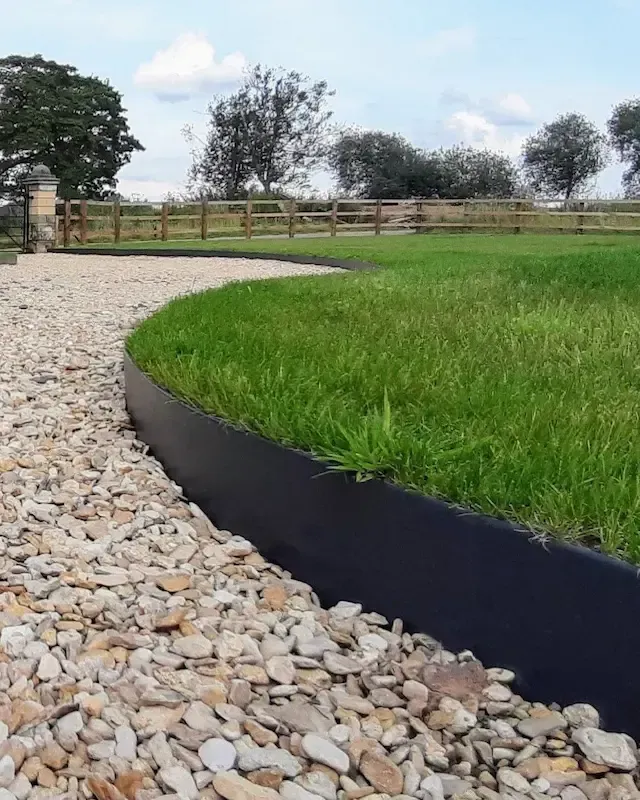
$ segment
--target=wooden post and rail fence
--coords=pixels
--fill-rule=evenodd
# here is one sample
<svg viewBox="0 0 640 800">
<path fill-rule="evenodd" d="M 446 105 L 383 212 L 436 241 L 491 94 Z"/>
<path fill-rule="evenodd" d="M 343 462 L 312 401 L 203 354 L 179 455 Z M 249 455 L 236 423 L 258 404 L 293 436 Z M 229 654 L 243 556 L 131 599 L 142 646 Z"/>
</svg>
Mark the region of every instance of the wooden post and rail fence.
<svg viewBox="0 0 640 800">
<path fill-rule="evenodd" d="M 640 233 L 640 201 L 610 200 L 549 201 L 539 200 L 375 200 L 347 199 L 319 200 L 272 200 L 251 199 L 242 201 L 205 201 L 197 203 L 151 203 L 112 201 L 65 200 L 57 204 L 56 242 L 64 247 L 102 243 L 120 244 L 133 241 L 172 241 L 223 238 L 246 238 L 278 235 L 292 237 L 312 234 L 334 236 L 349 233 L 370 233 L 374 235 L 398 232 L 486 232 L 519 234 L 527 232 L 586 233 Z"/>
</svg>

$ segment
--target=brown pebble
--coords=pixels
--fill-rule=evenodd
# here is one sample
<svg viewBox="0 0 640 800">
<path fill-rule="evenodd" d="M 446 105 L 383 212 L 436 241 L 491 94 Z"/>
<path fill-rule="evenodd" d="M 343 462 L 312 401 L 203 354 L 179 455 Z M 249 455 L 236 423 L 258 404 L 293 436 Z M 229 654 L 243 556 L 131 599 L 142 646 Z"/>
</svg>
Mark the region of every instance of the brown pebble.
<svg viewBox="0 0 640 800">
<path fill-rule="evenodd" d="M 127 798 L 114 785 L 99 777 L 91 776 L 86 780 L 86 785 L 98 800 L 133 800 L 133 798 Z"/>
<path fill-rule="evenodd" d="M 165 591 L 172 593 L 178 592 L 189 588 L 190 584 L 190 576 L 185 574 L 176 574 L 172 575 L 166 575 L 162 576 L 157 579 L 157 584 Z"/>
<path fill-rule="evenodd" d="M 54 770 L 61 770 L 66 764 L 69 756 L 57 742 L 52 742 L 39 752 L 40 759 L 44 765 Z"/>
<path fill-rule="evenodd" d="M 607 765 L 599 764 L 592 762 L 585 758 L 581 758 L 579 763 L 580 767 L 584 772 L 590 775 L 599 775 L 604 774 L 610 771 L 610 769 Z"/>
<path fill-rule="evenodd" d="M 264 769 L 248 773 L 246 777 L 250 781 L 258 785 L 276 790 L 279 788 L 284 779 L 284 774 L 282 771 L 275 769 Z"/>
<path fill-rule="evenodd" d="M 157 618 L 154 622 L 154 629 L 158 631 L 164 631 L 176 628 L 182 623 L 185 618 L 187 611 L 183 608 L 177 608 L 168 614 Z"/>
<path fill-rule="evenodd" d="M 138 771 L 132 771 L 120 774 L 115 783 L 116 788 L 122 793 L 127 800 L 136 800 L 137 792 L 143 787 L 144 779 L 143 773 Z"/>
<path fill-rule="evenodd" d="M 268 584 L 263 591 L 263 599 L 268 607 L 272 610 L 282 610 L 287 602 L 288 595 L 284 587 L 281 583 Z"/>
<path fill-rule="evenodd" d="M 277 735 L 263 726 L 259 723 L 251 719 L 246 719 L 244 722 L 244 729 L 259 746 L 264 746 L 270 743 L 276 743 L 278 739 Z"/>
<path fill-rule="evenodd" d="M 394 796 L 402 793 L 404 782 L 404 778 L 402 773 L 398 767 L 386 756 L 372 750 L 365 750 L 361 757 L 359 767 L 361 772 L 369 782 L 378 792 L 388 794 Z"/>
<path fill-rule="evenodd" d="M 54 788 L 56 785 L 56 776 L 50 768 L 46 767 L 42 767 L 39 771 L 37 777 L 37 782 L 41 787 L 48 788 Z"/>
</svg>

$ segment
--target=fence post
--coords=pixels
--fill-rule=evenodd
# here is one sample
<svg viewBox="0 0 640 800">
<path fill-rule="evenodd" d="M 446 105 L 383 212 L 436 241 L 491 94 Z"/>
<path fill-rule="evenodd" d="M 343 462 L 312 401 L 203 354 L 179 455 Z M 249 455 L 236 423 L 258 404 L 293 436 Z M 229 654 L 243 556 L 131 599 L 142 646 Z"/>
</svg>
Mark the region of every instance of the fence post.
<svg viewBox="0 0 640 800">
<path fill-rule="evenodd" d="M 121 236 L 121 209 L 120 200 L 115 200 L 113 204 L 113 211 L 114 233 L 114 243 L 119 245 Z"/>
<path fill-rule="evenodd" d="M 584 216 L 578 216 L 577 221 L 577 225 L 576 234 L 580 235 L 584 234 Z M 585 202 L 580 200 L 579 205 L 579 211 L 584 212 L 585 206 Z"/>
<path fill-rule="evenodd" d="M 382 202 L 379 198 L 376 202 L 375 216 L 374 231 L 375 235 L 380 235 L 381 231 L 382 215 Z"/>
<path fill-rule="evenodd" d="M 514 234 L 520 234 L 522 230 L 521 223 L 521 219 L 518 212 L 522 210 L 523 204 L 519 201 L 515 203 L 516 208 L 516 212 L 515 219 L 516 225 L 514 229 Z"/>
<path fill-rule="evenodd" d="M 334 238 L 337 234 L 337 229 L 338 207 L 338 202 L 335 198 L 332 202 L 332 206 L 330 222 L 330 235 Z"/>
<path fill-rule="evenodd" d="M 465 231 L 468 231 L 469 214 L 468 205 L 465 199 L 462 204 L 463 214 L 463 227 Z"/>
<path fill-rule="evenodd" d="M 87 199 L 80 200 L 80 238 L 81 244 L 86 244 L 88 237 L 88 222 L 87 215 L 88 208 Z"/>
<path fill-rule="evenodd" d="M 415 232 L 420 233 L 422 225 L 422 201 L 416 201 L 416 225 Z"/>
<path fill-rule="evenodd" d="M 163 202 L 162 206 L 161 215 L 161 241 L 167 241 L 168 235 L 168 223 L 169 205 L 167 202 Z"/>
<path fill-rule="evenodd" d="M 70 243 L 71 223 L 71 203 L 70 199 L 65 199 L 64 204 L 63 229 L 63 244 L 64 248 L 69 247 Z"/>
<path fill-rule="evenodd" d="M 290 201 L 289 217 L 289 221 L 288 232 L 289 238 L 294 238 L 295 234 L 295 225 L 296 203 L 295 199 Z"/>
<path fill-rule="evenodd" d="M 208 237 L 208 203 L 206 199 L 203 199 L 201 205 L 201 239 L 205 241 Z"/>
<path fill-rule="evenodd" d="M 247 201 L 246 209 L 245 222 L 245 239 L 252 239 L 252 200 L 249 198 Z"/>
</svg>

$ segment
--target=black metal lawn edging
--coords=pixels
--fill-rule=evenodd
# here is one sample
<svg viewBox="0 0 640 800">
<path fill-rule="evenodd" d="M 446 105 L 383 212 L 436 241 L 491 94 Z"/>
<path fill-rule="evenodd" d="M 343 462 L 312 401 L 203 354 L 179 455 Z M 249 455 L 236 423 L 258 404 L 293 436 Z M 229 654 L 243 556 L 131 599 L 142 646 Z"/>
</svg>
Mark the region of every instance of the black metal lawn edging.
<svg viewBox="0 0 640 800">
<path fill-rule="evenodd" d="M 412 630 L 423 630 L 454 650 L 470 648 L 487 666 L 504 666 L 517 672 L 517 689 L 531 699 L 566 704 L 584 701 L 599 707 L 606 727 L 640 737 L 640 628 L 640 584 L 635 567 L 581 547 L 532 536 L 507 522 L 465 511 L 377 480 L 360 483 L 308 455 L 241 430 L 190 407 L 157 386 L 126 355 L 125 366 L 127 406 L 139 436 L 192 501 L 198 504 L 217 526 L 249 538 L 266 557 L 312 585 L 326 604 L 347 598 L 392 618 L 401 617 Z"/>
<path fill-rule="evenodd" d="M 292 263 L 324 266 L 353 271 L 370 271 L 378 268 L 376 264 L 350 259 L 342 259 L 293 253 L 289 254 L 235 250 L 184 248 L 97 248 L 83 247 L 81 248 L 54 248 L 48 252 L 72 255 L 83 255 L 124 256 L 191 257 L 226 258 L 268 260 L 274 260 Z"/>
<path fill-rule="evenodd" d="M 146 443 L 169 475 L 217 526 L 250 539 L 265 557 L 312 585 L 325 604 L 351 599 L 392 619 L 401 617 L 409 630 L 426 632 L 452 650 L 470 649 L 487 665 L 513 669 L 517 676 L 515 689 L 531 700 L 562 703 L 589 702 L 599 709 L 605 727 L 640 738 L 640 571 L 631 565 L 583 547 L 531 533 L 508 522 L 460 508 L 379 480 L 360 482 L 308 454 L 280 445 L 187 405 L 150 380 L 125 353 L 126 402 L 140 440 Z"/>
</svg>

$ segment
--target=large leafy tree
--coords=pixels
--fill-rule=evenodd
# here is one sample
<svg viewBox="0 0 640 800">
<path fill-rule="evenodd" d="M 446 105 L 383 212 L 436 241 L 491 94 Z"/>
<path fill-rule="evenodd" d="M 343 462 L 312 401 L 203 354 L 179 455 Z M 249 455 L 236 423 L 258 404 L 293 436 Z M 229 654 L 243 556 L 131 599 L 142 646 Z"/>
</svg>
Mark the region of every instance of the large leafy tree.
<svg viewBox="0 0 640 800">
<path fill-rule="evenodd" d="M 640 197 L 640 99 L 626 101 L 616 106 L 608 123 L 608 130 L 612 144 L 620 159 L 627 166 L 623 175 L 623 186 L 627 197 Z"/>
<path fill-rule="evenodd" d="M 576 193 L 586 188 L 590 182 L 600 173 L 607 163 L 606 137 L 583 115 L 576 113 L 567 113 L 548 124 L 525 142 L 523 149 L 523 167 L 526 178 L 534 190 L 569 199 Z"/>
<path fill-rule="evenodd" d="M 350 195 L 371 198 L 428 198 L 459 199 L 485 197 L 511 197 L 516 185 L 517 173 L 512 161 L 502 154 L 461 147 L 456 147 L 430 152 L 417 148 L 397 134 L 388 134 L 381 131 L 361 131 L 350 128 L 339 135 L 330 151 L 329 164 L 340 190 Z"/>
<path fill-rule="evenodd" d="M 421 196 L 437 196 L 439 174 L 430 159 L 401 136 L 380 131 L 363 131 L 353 128 L 342 131 L 336 138 L 328 154 L 328 163 L 340 191 L 348 195 L 366 198 L 407 198 Z"/>
<path fill-rule="evenodd" d="M 130 160 L 132 153 L 144 147 L 131 135 L 121 102 L 121 95 L 106 82 L 95 77 L 81 76 L 74 67 L 45 60 L 39 55 L 28 57 L 13 55 L 0 59 L 0 192 L 14 193 L 25 173 L 36 164 L 43 163 L 61 180 L 59 194 L 64 197 L 82 197 L 99 199 L 112 193 L 116 183 L 116 173 Z"/>
<path fill-rule="evenodd" d="M 509 157 L 501 153 L 459 146 L 440 150 L 432 156 L 437 165 L 440 178 L 440 188 L 439 197 L 446 199 L 509 198 L 514 196 L 518 182 L 517 168 Z"/>
<path fill-rule="evenodd" d="M 205 197 L 209 199 L 224 199 L 233 200 L 246 198 L 253 175 L 250 156 L 246 144 L 247 142 L 242 110 L 237 97 L 226 99 L 220 99 L 209 106 L 209 124 L 206 139 L 202 147 L 198 146 L 199 142 L 191 127 L 186 127 L 184 131 L 187 140 L 194 145 L 192 156 L 193 160 L 188 175 L 189 190 L 192 196 Z"/>
<path fill-rule="evenodd" d="M 326 151 L 326 136 L 331 113 L 328 109 L 328 99 L 332 94 L 325 81 L 313 82 L 299 72 L 275 70 L 258 65 L 247 72 L 239 89 L 229 97 L 218 97 L 209 106 L 208 134 L 202 148 L 195 156 L 190 175 L 192 183 L 198 184 L 210 195 L 231 197 L 242 196 L 251 182 L 257 181 L 268 196 L 278 187 L 301 187 L 308 182 L 310 172 L 321 163 Z"/>
</svg>

